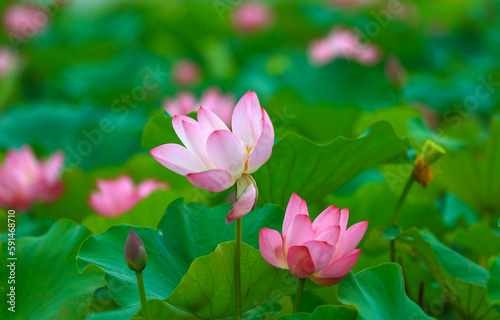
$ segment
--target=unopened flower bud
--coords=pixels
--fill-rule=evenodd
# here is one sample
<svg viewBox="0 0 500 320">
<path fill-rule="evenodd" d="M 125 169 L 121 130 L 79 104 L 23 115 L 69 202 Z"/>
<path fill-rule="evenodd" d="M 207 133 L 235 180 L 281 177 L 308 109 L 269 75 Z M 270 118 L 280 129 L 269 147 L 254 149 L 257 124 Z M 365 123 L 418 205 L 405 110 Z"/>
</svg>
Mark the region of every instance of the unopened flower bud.
<svg viewBox="0 0 500 320">
<path fill-rule="evenodd" d="M 429 165 L 431 165 L 442 157 L 446 152 L 444 148 L 438 144 L 431 140 L 426 140 L 423 149 L 422 156 L 424 161 Z"/>
<path fill-rule="evenodd" d="M 145 248 L 141 240 L 133 230 L 130 230 L 128 237 L 125 244 L 124 251 L 124 257 L 127 264 L 130 269 L 134 271 L 141 271 L 145 268 L 147 261 L 147 257 L 146 253 Z"/>
<path fill-rule="evenodd" d="M 391 55 L 388 59 L 385 65 L 385 71 L 387 79 L 391 85 L 397 89 L 401 89 L 405 85 L 407 81 L 407 73 L 400 61 L 395 55 Z"/>
</svg>

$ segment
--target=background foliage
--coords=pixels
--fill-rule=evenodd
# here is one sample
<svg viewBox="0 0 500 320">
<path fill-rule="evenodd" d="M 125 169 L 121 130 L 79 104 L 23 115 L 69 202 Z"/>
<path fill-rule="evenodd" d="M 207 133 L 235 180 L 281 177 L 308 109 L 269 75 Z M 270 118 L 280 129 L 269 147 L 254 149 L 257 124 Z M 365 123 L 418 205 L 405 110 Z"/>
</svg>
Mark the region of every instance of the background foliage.
<svg viewBox="0 0 500 320">
<path fill-rule="evenodd" d="M 49 13 L 50 22 L 46 30 L 18 45 L 5 33 L 0 34 L 0 42 L 15 49 L 21 62 L 16 70 L 0 79 L 0 159 L 8 149 L 30 144 L 42 158 L 59 149 L 67 153 L 64 197 L 54 204 L 35 206 L 29 215 L 17 216 L 18 288 L 18 311 L 13 318 L 2 305 L 1 319 L 140 319 L 141 311 L 132 273 L 126 268 L 121 251 L 129 229 L 134 228 L 145 243 L 150 262 L 145 270 L 146 289 L 153 314 L 159 319 L 232 318 L 231 267 L 233 227 L 224 223 L 231 191 L 216 195 L 193 187 L 188 181 L 159 165 L 146 151 L 160 144 L 175 141 L 169 117 L 162 109 L 164 99 L 186 89 L 199 95 L 208 87 L 217 86 L 239 98 L 248 90 L 254 90 L 273 121 L 277 139 L 271 159 L 254 175 L 260 190 L 259 209 L 244 218 L 243 257 L 248 260 L 243 287 L 249 298 L 244 305 L 247 319 L 429 319 L 500 319 L 500 118 L 500 37 L 499 0 L 439 1 L 395 1 L 405 7 L 401 15 L 384 15 L 391 0 L 374 1 L 363 7 L 346 7 L 325 1 L 267 1 L 274 15 L 268 28 L 254 33 L 241 33 L 234 28 L 231 16 L 241 1 L 214 1 L 44 0 L 39 2 Z M 257 233 L 262 226 L 280 230 L 285 205 L 293 191 L 307 200 L 312 218 L 329 204 L 350 208 L 350 223 L 370 220 L 358 263 L 339 285 L 321 289 L 308 282 L 300 314 L 291 316 L 291 299 L 296 283 L 289 273 L 267 265 L 258 252 Z M 137 182 L 152 177 L 169 183 L 170 190 L 155 192 L 129 212 L 115 219 L 99 217 L 86 203 L 96 179 L 127 173 Z M 359 31 L 364 41 L 380 46 L 382 61 L 370 67 L 340 58 L 322 67 L 313 66 L 307 57 L 308 45 L 339 25 Z M 388 242 L 380 233 L 388 225 L 415 158 L 428 137 L 442 144 L 448 152 L 433 168 L 434 180 L 427 189 L 415 184 L 403 207 L 397 244 L 399 266 L 388 262 Z M 172 65 L 185 57 L 199 63 L 202 80 L 189 87 L 182 87 L 172 79 Z M 391 86 L 383 69 L 390 54 L 398 57 L 408 73 L 408 80 L 401 90 Z M 7 295 L 6 269 L 1 265 L 0 296 Z M 0 209 L 1 240 L 6 239 L 6 210 Z M 155 89 L 145 90 L 144 79 L 151 75 L 155 80 Z M 5 261 L 7 243 L 0 242 L 0 255 Z M 1 2 L 0 13 L 14 1 Z"/>
</svg>

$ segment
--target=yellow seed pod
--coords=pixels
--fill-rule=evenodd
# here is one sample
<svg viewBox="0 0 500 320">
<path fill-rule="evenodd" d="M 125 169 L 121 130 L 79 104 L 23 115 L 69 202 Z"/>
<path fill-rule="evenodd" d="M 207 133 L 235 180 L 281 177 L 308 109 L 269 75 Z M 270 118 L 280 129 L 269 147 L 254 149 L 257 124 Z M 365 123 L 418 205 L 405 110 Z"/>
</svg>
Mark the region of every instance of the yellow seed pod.
<svg viewBox="0 0 500 320">
<path fill-rule="evenodd" d="M 432 170 L 431 171 L 431 166 L 425 162 L 422 156 L 418 156 L 415 162 L 415 165 L 413 170 L 413 174 L 416 181 L 425 187 L 426 187 L 430 184 L 433 179 Z"/>
</svg>

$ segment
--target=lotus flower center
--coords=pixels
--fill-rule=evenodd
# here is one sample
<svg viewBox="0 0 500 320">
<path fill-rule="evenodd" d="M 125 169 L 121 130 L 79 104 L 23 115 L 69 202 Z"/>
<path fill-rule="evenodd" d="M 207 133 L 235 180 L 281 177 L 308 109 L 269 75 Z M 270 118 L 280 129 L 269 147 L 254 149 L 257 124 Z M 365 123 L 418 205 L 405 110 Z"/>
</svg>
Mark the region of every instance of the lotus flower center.
<svg viewBox="0 0 500 320">
<path fill-rule="evenodd" d="M 245 165 L 243 173 L 246 173 L 248 169 L 248 160 L 252 150 L 252 147 L 250 146 L 246 146 L 247 152 L 246 160 L 245 161 Z"/>
</svg>

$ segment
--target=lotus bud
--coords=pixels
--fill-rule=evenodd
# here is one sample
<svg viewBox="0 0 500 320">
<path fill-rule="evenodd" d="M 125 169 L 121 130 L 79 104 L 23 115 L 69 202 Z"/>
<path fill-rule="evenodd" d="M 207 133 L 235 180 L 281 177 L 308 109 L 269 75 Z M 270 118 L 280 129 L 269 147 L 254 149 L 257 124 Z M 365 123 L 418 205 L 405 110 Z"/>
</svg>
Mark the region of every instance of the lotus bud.
<svg viewBox="0 0 500 320">
<path fill-rule="evenodd" d="M 395 56 L 391 55 L 388 59 L 385 65 L 385 70 L 386 76 L 390 84 L 395 88 L 399 90 L 406 84 L 407 80 L 407 73 L 400 60 Z"/>
<path fill-rule="evenodd" d="M 137 272 L 141 271 L 145 268 L 147 261 L 147 256 L 144 245 L 141 240 L 133 230 L 130 230 L 128 237 L 125 244 L 124 251 L 124 257 L 127 264 L 130 269 Z"/>
</svg>

